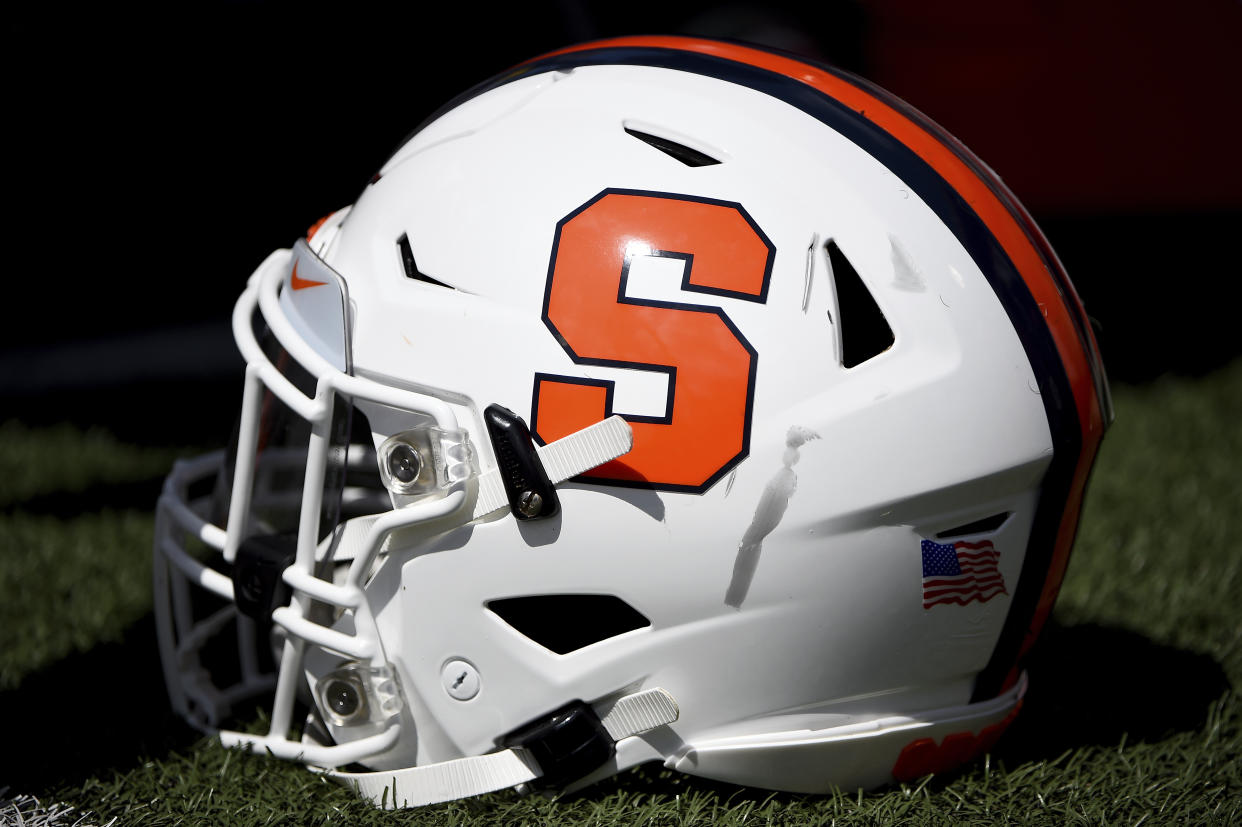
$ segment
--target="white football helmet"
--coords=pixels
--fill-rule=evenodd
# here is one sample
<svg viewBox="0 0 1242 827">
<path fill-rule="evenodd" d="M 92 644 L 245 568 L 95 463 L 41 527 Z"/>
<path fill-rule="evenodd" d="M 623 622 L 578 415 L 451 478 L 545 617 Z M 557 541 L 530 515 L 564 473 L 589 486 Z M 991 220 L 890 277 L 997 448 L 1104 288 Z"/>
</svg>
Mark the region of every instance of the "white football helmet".
<svg viewBox="0 0 1242 827">
<path fill-rule="evenodd" d="M 684 38 L 642 37 L 591 43 L 535 59 L 464 94 L 411 135 L 356 200 L 259 265 L 235 309 L 233 330 L 248 367 L 237 439 L 228 452 L 177 465 L 167 482 L 157 516 L 155 588 L 161 654 L 172 704 L 198 728 L 216 732 L 243 700 L 274 690 L 268 735 L 220 732 L 223 742 L 306 762 L 384 805 L 419 805 L 514 786 L 572 789 L 645 761 L 736 784 L 805 792 L 868 787 L 950 768 L 985 750 L 1017 711 L 1027 683 L 1022 661 L 1047 617 L 1065 570 L 1089 470 L 1111 412 L 1104 374 L 1081 303 L 1046 240 L 1000 180 L 954 139 L 896 98 L 840 71 L 755 47 Z"/>
</svg>

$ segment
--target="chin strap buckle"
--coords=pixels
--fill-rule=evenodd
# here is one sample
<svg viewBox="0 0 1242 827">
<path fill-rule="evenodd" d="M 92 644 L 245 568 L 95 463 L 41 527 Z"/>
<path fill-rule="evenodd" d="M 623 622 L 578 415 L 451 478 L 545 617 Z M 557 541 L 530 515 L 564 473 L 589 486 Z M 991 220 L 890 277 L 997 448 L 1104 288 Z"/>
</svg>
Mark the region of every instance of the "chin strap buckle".
<svg viewBox="0 0 1242 827">
<path fill-rule="evenodd" d="M 497 460 L 501 481 L 512 512 L 520 521 L 545 519 L 555 516 L 559 511 L 559 502 L 554 485 L 541 462 L 528 427 L 522 418 L 510 410 L 497 404 L 491 404 L 484 410 L 484 420 Z"/>
<path fill-rule="evenodd" d="M 323 774 L 356 790 L 359 795 L 384 808 L 413 807 L 460 799 L 534 782 L 541 788 L 560 788 L 592 772 L 614 756 L 616 742 L 677 721 L 680 712 L 672 695 L 658 687 L 621 697 L 602 714 L 581 701 L 575 701 L 538 720 L 519 728 L 505 738 L 505 748 L 496 752 L 403 769 L 361 773 L 326 770 Z"/>
<path fill-rule="evenodd" d="M 599 768 L 615 755 L 615 742 L 594 710 L 583 701 L 573 701 L 545 717 L 533 721 L 509 734 L 502 742 L 503 747 L 524 749 L 537 762 L 541 772 L 534 786 L 540 789 L 559 789 Z"/>
<path fill-rule="evenodd" d="M 479 479 L 479 492 L 473 516 L 477 519 L 507 505 L 518 520 L 536 520 L 554 516 L 560 509 L 554 486 L 560 483 L 628 453 L 633 448 L 633 435 L 629 423 L 619 415 L 615 415 L 542 446 L 535 445 L 525 422 L 513 412 L 494 403 L 486 408 L 484 416 L 499 466 L 482 474 Z"/>
</svg>

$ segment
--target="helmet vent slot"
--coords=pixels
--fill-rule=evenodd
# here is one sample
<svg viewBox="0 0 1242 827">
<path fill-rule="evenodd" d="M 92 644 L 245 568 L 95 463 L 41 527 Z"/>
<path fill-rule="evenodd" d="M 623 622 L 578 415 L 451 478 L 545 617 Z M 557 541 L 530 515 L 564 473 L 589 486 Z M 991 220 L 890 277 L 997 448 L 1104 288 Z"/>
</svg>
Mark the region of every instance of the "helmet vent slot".
<svg viewBox="0 0 1242 827">
<path fill-rule="evenodd" d="M 1011 512 L 1003 512 L 940 531 L 935 534 L 935 539 L 943 539 L 978 534 L 993 533 L 1000 529 L 1011 516 Z"/>
<path fill-rule="evenodd" d="M 409 239 L 407 234 L 403 234 L 397 242 L 404 271 L 407 278 L 446 288 L 453 289 L 451 286 L 431 277 L 420 271 L 416 262 Z"/>
<path fill-rule="evenodd" d="M 486 607 L 515 630 L 546 649 L 564 655 L 621 634 L 651 625 L 647 618 L 620 598 L 610 595 L 576 594 L 559 594 L 516 597 L 489 601 Z"/>
<path fill-rule="evenodd" d="M 699 150 L 695 149 L 673 139 L 656 135 L 626 126 L 625 132 L 690 167 L 699 167 L 720 164 L 720 160 Z"/>
<path fill-rule="evenodd" d="M 894 344 L 895 338 L 891 328 L 875 300 L 856 270 L 833 239 L 825 244 L 837 300 L 837 321 L 839 325 L 841 345 L 841 360 L 844 367 L 852 368 L 882 353 Z"/>
</svg>

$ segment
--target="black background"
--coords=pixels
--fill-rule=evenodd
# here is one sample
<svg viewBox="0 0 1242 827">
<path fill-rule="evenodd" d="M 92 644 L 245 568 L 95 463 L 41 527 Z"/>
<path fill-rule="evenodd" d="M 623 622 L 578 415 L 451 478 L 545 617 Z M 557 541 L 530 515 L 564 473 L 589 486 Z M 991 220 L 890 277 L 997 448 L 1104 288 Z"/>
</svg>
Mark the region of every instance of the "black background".
<svg viewBox="0 0 1242 827">
<path fill-rule="evenodd" d="M 0 332 L 0 420 L 101 422 L 129 437 L 204 443 L 226 428 L 236 404 L 241 366 L 227 330 L 231 305 L 252 269 L 272 249 L 289 244 L 319 217 L 350 202 L 404 136 L 453 95 L 529 57 L 572 42 L 625 34 L 688 33 L 736 38 L 786 48 L 870 77 L 941 122 L 994 167 L 1040 220 L 1084 298 L 1113 379 L 1142 382 L 1167 372 L 1203 373 L 1241 354 L 1234 319 L 1242 180 L 1238 159 L 1242 5 L 1232 0 L 1192 0 L 1171 10 L 1159 3 L 963 2 L 944 9 L 893 0 L 710 4 L 665 2 L 585 3 L 558 0 L 504 4 L 285 3 L 253 1 L 118 6 L 28 5 L 6 14 L 3 56 L 6 100 L 4 311 Z"/>
</svg>

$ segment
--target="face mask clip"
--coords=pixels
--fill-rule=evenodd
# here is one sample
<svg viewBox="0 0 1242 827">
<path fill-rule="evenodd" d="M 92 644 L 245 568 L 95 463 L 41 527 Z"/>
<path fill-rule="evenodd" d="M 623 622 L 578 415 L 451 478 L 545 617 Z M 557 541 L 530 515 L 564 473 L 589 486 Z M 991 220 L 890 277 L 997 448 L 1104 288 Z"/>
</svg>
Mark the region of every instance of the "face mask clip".
<svg viewBox="0 0 1242 827">
<path fill-rule="evenodd" d="M 484 410 L 484 419 L 496 456 L 502 484 L 514 516 L 521 521 L 545 519 L 559 514 L 559 498 L 538 455 L 529 430 L 523 419 L 512 411 L 497 404 L 491 404 Z"/>
<path fill-rule="evenodd" d="M 247 538 L 240 544 L 234 564 L 232 577 L 235 601 L 239 612 L 253 619 L 263 622 L 270 622 L 272 613 L 275 609 L 288 603 L 290 599 L 290 589 L 282 579 L 283 572 L 293 563 L 296 556 L 296 534 L 275 534 L 271 535 L 258 535 Z"/>
</svg>

